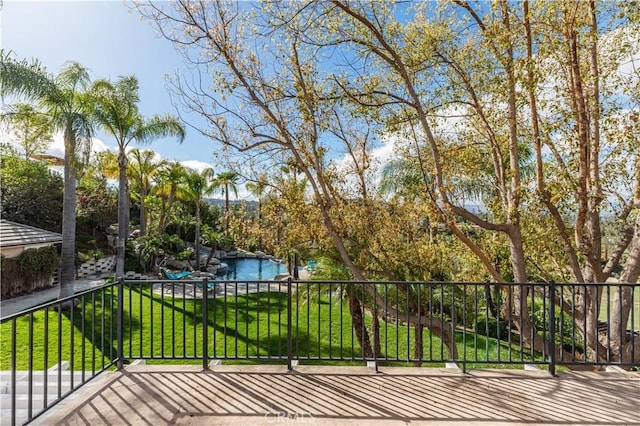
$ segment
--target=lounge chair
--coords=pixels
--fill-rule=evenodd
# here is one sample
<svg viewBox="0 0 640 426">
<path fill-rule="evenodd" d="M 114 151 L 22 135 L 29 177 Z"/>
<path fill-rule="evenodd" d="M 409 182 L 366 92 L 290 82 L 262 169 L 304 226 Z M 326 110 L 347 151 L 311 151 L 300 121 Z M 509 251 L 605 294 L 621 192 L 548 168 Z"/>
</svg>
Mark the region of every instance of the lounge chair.
<svg viewBox="0 0 640 426">
<path fill-rule="evenodd" d="M 160 268 L 161 273 L 164 278 L 168 280 L 179 280 L 187 278 L 193 279 L 197 281 L 193 284 L 198 288 L 203 288 L 203 283 L 199 281 L 202 278 L 207 278 L 207 291 L 212 292 L 217 292 L 219 289 L 215 282 L 213 280 L 216 275 L 208 274 L 204 275 L 201 273 L 197 273 L 197 276 L 194 276 L 192 272 L 188 271 L 182 271 L 178 273 L 173 273 L 165 268 Z M 210 277 L 213 281 L 208 281 Z"/>
<path fill-rule="evenodd" d="M 307 263 L 306 268 L 308 272 L 312 275 L 316 272 L 316 268 L 318 264 L 318 262 L 313 260 L 308 260 Z"/>
<path fill-rule="evenodd" d="M 189 277 L 193 274 L 192 273 L 188 271 L 182 271 L 178 273 L 173 273 L 168 270 L 165 268 L 160 268 L 161 273 L 164 278 L 170 280 L 178 280 Z"/>
</svg>

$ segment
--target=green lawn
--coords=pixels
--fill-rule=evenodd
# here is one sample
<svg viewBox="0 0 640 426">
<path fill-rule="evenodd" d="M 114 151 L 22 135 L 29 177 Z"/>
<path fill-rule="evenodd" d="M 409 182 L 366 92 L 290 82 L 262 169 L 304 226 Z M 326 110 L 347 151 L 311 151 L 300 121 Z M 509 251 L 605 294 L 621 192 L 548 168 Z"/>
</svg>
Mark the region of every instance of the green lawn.
<svg viewBox="0 0 640 426">
<path fill-rule="evenodd" d="M 634 304 L 632 310 L 636 313 L 633 318 L 629 317 L 627 329 L 640 330 L 640 286 L 636 286 L 633 297 Z M 607 312 L 606 306 L 602 307 L 600 312 L 599 319 L 601 321 L 607 321 L 607 315 L 611 315 L 613 308 L 615 304 L 615 294 L 616 290 L 615 284 L 612 284 L 610 293 L 607 297 L 606 290 L 605 291 L 604 300 L 606 301 L 608 296 L 610 303 L 609 312 Z"/>
<path fill-rule="evenodd" d="M 20 318 L 16 323 L 17 359 L 18 369 L 26 369 L 31 361 L 36 370 L 53 366 L 61 360 L 68 361 L 72 364 L 69 368 L 86 370 L 99 369 L 116 357 L 116 287 L 92 296 L 85 296 L 78 307 L 59 316 L 55 310 L 33 314 L 33 342 L 29 342 L 29 317 Z M 134 287 L 131 292 L 125 290 L 124 304 L 125 318 L 123 337 L 125 358 L 180 358 L 181 360 L 162 360 L 157 362 L 168 363 L 182 362 L 199 363 L 202 355 L 203 324 L 201 301 L 153 294 L 147 289 L 140 292 Z M 287 343 L 286 330 L 287 326 L 286 293 L 271 292 L 251 294 L 233 297 L 210 299 L 208 313 L 209 358 L 240 360 L 250 358 L 263 362 L 286 357 Z M 346 363 L 360 357 L 360 350 L 346 303 L 341 312 L 339 302 L 328 303 L 328 299 L 306 303 L 293 300 L 298 309 L 292 314 L 293 352 L 304 363 L 315 363 L 319 358 L 332 360 L 321 363 Z M 467 360 L 469 369 L 478 366 L 497 366 L 507 361 L 528 362 L 534 357 L 539 360 L 539 356 L 529 353 L 521 354 L 515 341 L 510 343 L 480 336 L 470 332 L 457 331 L 456 337 L 460 360 Z M 407 365 L 414 354 L 414 329 L 398 324 L 381 322 L 381 350 L 388 358 Z M 447 355 L 440 339 L 424 330 L 424 357 L 434 360 L 431 366 L 443 366 Z M 11 364 L 11 323 L 4 323 L 0 330 L 0 369 L 9 369 Z M 48 354 L 44 353 L 45 342 L 48 342 Z M 71 355 L 72 335 L 74 351 Z M 371 327 L 371 317 L 366 322 Z M 84 322 L 81 313 L 85 309 Z"/>
<path fill-rule="evenodd" d="M 51 308 L 46 311 L 38 311 L 31 316 L 23 316 L 16 320 L 16 357 L 18 369 L 26 369 L 31 362 L 34 370 L 39 370 L 51 367 L 62 361 L 67 361 L 73 364 L 73 369 L 97 370 L 109 363 L 109 358 L 115 358 L 116 318 L 110 314 L 115 312 L 115 287 L 95 296 L 95 309 L 93 309 L 92 296 L 85 296 L 86 305 L 81 304 L 72 311 L 65 311 L 60 316 L 55 309 Z M 0 328 L 0 369 L 7 370 L 11 365 L 11 354 L 12 322 L 4 322 Z M 86 312 L 84 325 L 81 314 L 83 306 Z M 70 349 L 73 344 L 74 350 L 72 355 Z M 113 302 L 113 309 L 109 308 Z M 46 353 L 45 346 L 49 346 Z"/>
</svg>

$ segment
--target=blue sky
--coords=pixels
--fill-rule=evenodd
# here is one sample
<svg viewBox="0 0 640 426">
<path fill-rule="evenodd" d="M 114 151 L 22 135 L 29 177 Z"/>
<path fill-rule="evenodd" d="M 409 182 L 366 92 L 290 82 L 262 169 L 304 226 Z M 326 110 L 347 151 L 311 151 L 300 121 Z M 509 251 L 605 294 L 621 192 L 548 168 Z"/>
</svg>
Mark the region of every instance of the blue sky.
<svg viewBox="0 0 640 426">
<path fill-rule="evenodd" d="M 143 21 L 137 12 L 131 12 L 124 2 L 115 0 L 107 1 L 34 1 L 4 0 L 0 20 L 1 30 L 0 45 L 3 49 L 13 51 L 17 58 L 37 58 L 46 66 L 49 72 L 57 73 L 66 61 L 77 61 L 90 70 L 92 78 L 106 78 L 115 80 L 122 75 L 136 74 L 140 84 L 141 112 L 145 115 L 176 113 L 165 86 L 165 75 L 173 75 L 177 69 L 184 69 L 182 59 L 170 42 L 157 35 L 149 22 Z M 181 146 L 174 139 L 156 141 L 147 147 L 157 152 L 162 158 L 179 160 L 188 166 L 197 167 L 205 163 L 214 163 L 212 156 L 214 144 L 192 129 L 187 129 L 187 137 Z M 115 142 L 107 136 L 98 132 L 97 137 L 109 147 L 115 147 Z M 187 116 L 188 122 L 199 124 L 199 117 Z"/>
</svg>

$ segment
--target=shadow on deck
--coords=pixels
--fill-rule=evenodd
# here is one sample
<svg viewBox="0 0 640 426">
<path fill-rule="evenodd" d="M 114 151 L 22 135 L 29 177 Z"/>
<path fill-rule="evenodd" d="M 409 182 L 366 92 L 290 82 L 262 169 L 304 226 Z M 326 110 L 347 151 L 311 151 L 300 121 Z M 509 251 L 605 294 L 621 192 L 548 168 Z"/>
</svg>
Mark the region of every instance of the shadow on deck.
<svg viewBox="0 0 640 426">
<path fill-rule="evenodd" d="M 91 425 L 106 424 L 160 425 L 169 424 L 207 425 L 220 424 L 284 424 L 288 423 L 325 424 L 405 424 L 409 423 L 452 424 L 474 423 L 479 424 L 574 424 L 621 425 L 640 424 L 640 375 L 632 373 L 560 373 L 554 378 L 544 371 L 500 370 L 474 370 L 464 375 L 460 370 L 417 368 L 381 368 L 378 374 L 365 367 L 326 367 L 298 366 L 290 375 L 283 366 L 247 366 L 217 365 L 205 372 L 194 366 L 140 366 L 129 367 L 121 372 L 112 372 L 85 387 L 37 420 L 33 424 Z"/>
</svg>

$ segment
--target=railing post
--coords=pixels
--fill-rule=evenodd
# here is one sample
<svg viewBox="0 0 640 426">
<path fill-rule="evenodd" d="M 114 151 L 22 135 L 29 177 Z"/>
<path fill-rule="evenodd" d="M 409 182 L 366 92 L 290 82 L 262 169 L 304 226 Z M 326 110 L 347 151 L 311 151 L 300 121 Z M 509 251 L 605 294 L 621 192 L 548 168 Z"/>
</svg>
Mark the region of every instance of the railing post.
<svg viewBox="0 0 640 426">
<path fill-rule="evenodd" d="M 203 341 L 202 346 L 203 344 L 203 370 L 208 370 L 208 330 L 208 282 L 207 278 L 203 278 L 202 289 L 202 318 L 203 332 L 202 337 Z"/>
<path fill-rule="evenodd" d="M 555 287 L 555 283 L 552 279 L 549 283 L 549 310 L 548 314 L 549 322 L 549 343 L 548 347 L 549 355 L 549 371 L 551 375 L 555 376 L 556 360 L 555 332 L 555 327 L 556 323 L 555 318 L 555 295 L 556 291 Z"/>
<path fill-rule="evenodd" d="M 377 287 L 374 283 L 373 288 L 374 293 L 373 300 L 373 319 L 372 324 L 373 338 L 373 353 L 374 371 L 379 374 L 379 369 L 377 357 L 377 351 L 379 335 L 379 329 L 373 326 L 373 325 L 377 323 Z"/>
<path fill-rule="evenodd" d="M 117 322 L 117 361 L 116 365 L 118 370 L 121 370 L 123 367 L 124 350 L 123 345 L 123 337 L 124 315 L 124 278 L 119 276 L 118 283 Z"/>
<path fill-rule="evenodd" d="M 18 324 L 15 318 L 11 320 L 11 328 L 12 332 L 11 339 L 11 425 L 16 426 L 16 415 L 17 409 L 16 405 L 17 385 L 17 361 L 16 357 L 17 349 L 17 338 L 16 336 L 17 332 L 16 328 Z M 47 341 L 45 338 L 45 351 L 47 351 Z M 45 405 L 47 404 L 46 393 L 45 394 Z M 47 378 L 47 372 L 45 371 L 44 377 Z M 47 388 L 46 381 L 45 382 L 45 393 Z"/>
<path fill-rule="evenodd" d="M 287 280 L 287 368 L 288 372 L 292 372 L 293 368 L 292 363 L 292 279 L 290 276 Z"/>
</svg>

